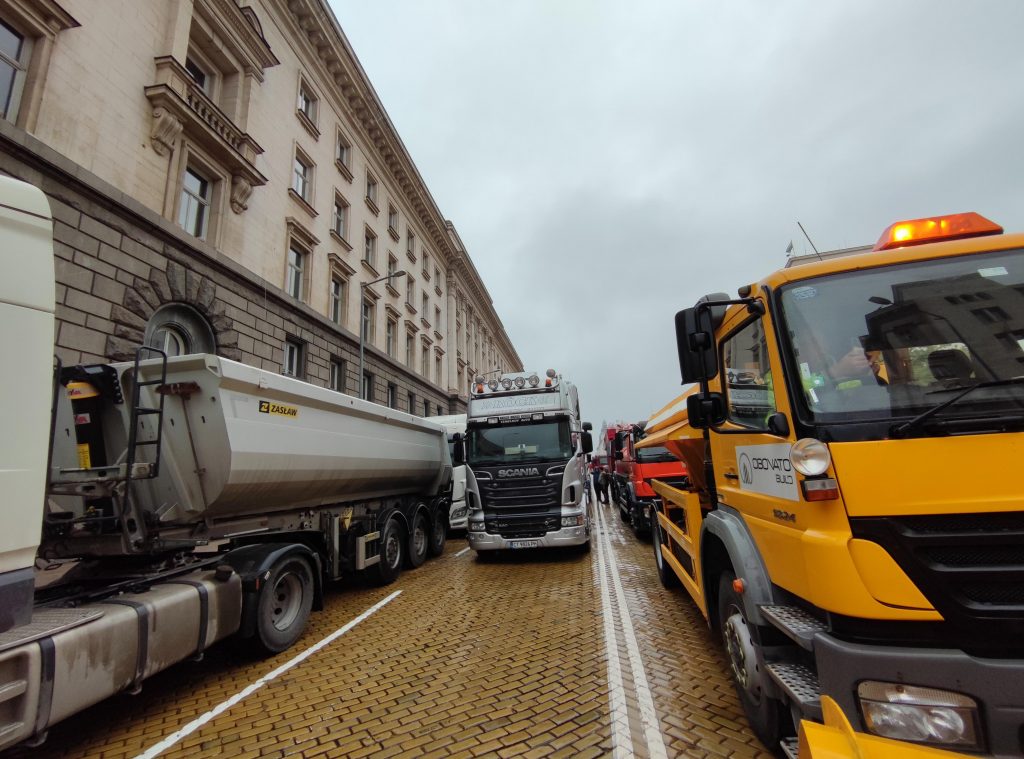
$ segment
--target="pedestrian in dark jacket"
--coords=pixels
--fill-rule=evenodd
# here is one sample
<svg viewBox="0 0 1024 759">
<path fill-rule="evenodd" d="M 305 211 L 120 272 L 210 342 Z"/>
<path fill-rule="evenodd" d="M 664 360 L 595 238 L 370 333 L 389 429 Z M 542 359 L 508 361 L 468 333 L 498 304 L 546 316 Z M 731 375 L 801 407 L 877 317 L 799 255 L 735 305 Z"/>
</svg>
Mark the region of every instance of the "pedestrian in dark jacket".
<svg viewBox="0 0 1024 759">
<path fill-rule="evenodd" d="M 599 501 L 604 504 L 609 504 L 609 490 L 611 482 L 611 477 L 605 467 L 602 467 L 599 479 L 598 493 Z"/>
</svg>

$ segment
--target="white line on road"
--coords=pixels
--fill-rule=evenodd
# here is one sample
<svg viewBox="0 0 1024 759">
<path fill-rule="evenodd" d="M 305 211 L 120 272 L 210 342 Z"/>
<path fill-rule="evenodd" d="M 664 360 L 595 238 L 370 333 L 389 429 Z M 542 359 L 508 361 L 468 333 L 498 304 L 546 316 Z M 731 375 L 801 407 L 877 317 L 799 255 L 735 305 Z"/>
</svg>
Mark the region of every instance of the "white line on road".
<svg viewBox="0 0 1024 759">
<path fill-rule="evenodd" d="M 621 668 L 618 652 L 618 642 L 614 626 L 613 612 L 606 568 L 604 542 L 598 536 L 597 541 L 597 558 L 603 613 L 605 648 L 607 652 L 607 672 L 609 688 L 609 703 L 612 738 L 612 756 L 616 759 L 631 759 L 634 755 Z M 597 532 L 604 532 L 604 522 L 602 518 L 600 528 Z M 596 510 L 600 514 L 599 506 Z"/>
<path fill-rule="evenodd" d="M 455 553 L 454 557 L 457 558 L 463 555 L 467 552 L 471 550 L 471 547 L 467 547 Z"/>
<path fill-rule="evenodd" d="M 256 681 L 204 714 L 194 720 L 137 756 L 136 759 L 152 759 L 177 743 L 273 680 L 300 663 L 344 634 L 399 596 L 403 592 L 399 589 L 383 599 L 346 624 L 276 669 Z"/>
<path fill-rule="evenodd" d="M 607 524 L 603 512 L 598 511 L 601 527 L 600 540 L 607 543 L 608 558 L 612 587 L 614 591 L 619 610 L 619 615 L 638 702 L 649 755 L 653 759 L 666 759 L 667 751 L 661 734 L 660 725 L 641 657 L 639 646 L 622 586 L 617 561 L 608 536 Z"/>
</svg>

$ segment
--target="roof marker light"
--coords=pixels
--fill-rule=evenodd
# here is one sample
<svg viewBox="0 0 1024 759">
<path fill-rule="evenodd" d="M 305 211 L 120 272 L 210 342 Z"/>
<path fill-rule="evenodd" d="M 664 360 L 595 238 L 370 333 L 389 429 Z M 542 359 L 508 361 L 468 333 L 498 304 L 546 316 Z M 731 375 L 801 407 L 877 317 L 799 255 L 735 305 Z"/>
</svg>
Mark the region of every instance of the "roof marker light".
<svg viewBox="0 0 1024 759">
<path fill-rule="evenodd" d="M 539 384 L 539 378 L 535 373 L 529 377 L 528 381 L 531 387 L 537 387 Z"/>
<path fill-rule="evenodd" d="M 492 378 L 488 383 L 488 386 L 492 392 L 497 391 L 499 384 L 497 379 Z"/>
<path fill-rule="evenodd" d="M 501 385 L 503 389 L 507 391 L 511 389 L 512 385 L 512 380 L 506 377 L 501 379 Z"/>
<path fill-rule="evenodd" d="M 517 389 L 522 389 L 525 387 L 526 381 L 523 377 L 516 377 L 514 380 L 514 384 Z"/>
<path fill-rule="evenodd" d="M 1003 233 L 1003 227 L 974 212 L 956 214 L 896 222 L 887 227 L 872 250 L 879 251 L 927 243 Z"/>
</svg>

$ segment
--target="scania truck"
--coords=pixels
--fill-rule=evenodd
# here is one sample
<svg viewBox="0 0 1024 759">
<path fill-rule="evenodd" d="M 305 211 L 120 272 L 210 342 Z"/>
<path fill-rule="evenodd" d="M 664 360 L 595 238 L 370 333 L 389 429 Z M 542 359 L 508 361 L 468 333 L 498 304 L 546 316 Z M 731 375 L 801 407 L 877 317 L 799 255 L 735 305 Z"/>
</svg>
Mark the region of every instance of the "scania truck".
<svg viewBox="0 0 1024 759">
<path fill-rule="evenodd" d="M 42 741 L 51 725 L 120 691 L 137 691 L 148 677 L 229 637 L 265 655 L 285 650 L 301 637 L 311 610 L 320 608 L 327 581 L 365 571 L 377 584 L 394 581 L 404 564 L 413 568 L 444 549 L 450 497 L 452 463 L 445 428 L 413 416 L 212 355 L 165 356 L 144 348 L 133 363 L 53 367 L 54 277 L 51 218 L 45 195 L 29 185 L 0 177 L 0 346 L 5 356 L 20 356 L 5 374 L 0 400 L 3 417 L 0 528 L 0 748 Z"/>
<path fill-rule="evenodd" d="M 663 503 L 654 525 L 654 561 L 663 584 L 681 583 L 723 640 L 739 699 L 754 730 L 766 745 L 805 757 L 948 756 L 1020 757 L 1024 750 L 1024 481 L 1017 475 L 1024 446 L 1024 234 L 1010 234 L 975 213 L 894 223 L 869 252 L 789 266 L 739 290 L 737 298 L 713 294 L 675 316 L 683 383 L 695 383 L 675 406 L 682 411 L 639 445 L 668 447 L 684 460 L 691 475 L 688 489 L 655 482 Z M 798 749 L 792 734 L 802 720 Z"/>
<path fill-rule="evenodd" d="M 543 379 L 537 373 L 513 373 L 484 382 L 483 376 L 474 380 L 468 404 L 466 450 L 470 486 L 469 543 L 482 559 L 498 550 L 566 546 L 589 548 L 591 533 L 586 457 L 593 449 L 590 422 L 581 422 L 578 389 L 550 368 Z"/>
</svg>

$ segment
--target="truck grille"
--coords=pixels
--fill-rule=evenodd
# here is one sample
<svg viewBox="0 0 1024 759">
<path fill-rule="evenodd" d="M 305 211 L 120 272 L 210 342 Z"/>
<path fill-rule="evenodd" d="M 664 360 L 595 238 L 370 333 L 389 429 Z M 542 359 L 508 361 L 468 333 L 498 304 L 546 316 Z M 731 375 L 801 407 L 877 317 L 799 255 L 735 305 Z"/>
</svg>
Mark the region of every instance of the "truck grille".
<svg viewBox="0 0 1024 759">
<path fill-rule="evenodd" d="M 489 474 L 495 479 L 477 476 L 485 518 L 486 529 L 489 534 L 498 534 L 507 539 L 541 537 L 550 532 L 559 530 L 561 526 L 561 473 L 554 477 L 539 476 L 498 479 L 494 473 Z"/>
<path fill-rule="evenodd" d="M 851 525 L 854 537 L 870 540 L 883 546 L 947 621 L 963 629 L 973 628 L 977 632 L 979 622 L 985 622 L 986 635 L 1024 635 L 1024 512 L 922 516 L 852 518 Z"/>
<path fill-rule="evenodd" d="M 534 514 L 525 514 L 521 515 L 503 515 L 485 519 L 487 533 L 498 534 L 504 539 L 542 537 L 549 532 L 560 530 L 560 516 L 556 515 Z"/>
</svg>

